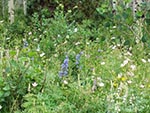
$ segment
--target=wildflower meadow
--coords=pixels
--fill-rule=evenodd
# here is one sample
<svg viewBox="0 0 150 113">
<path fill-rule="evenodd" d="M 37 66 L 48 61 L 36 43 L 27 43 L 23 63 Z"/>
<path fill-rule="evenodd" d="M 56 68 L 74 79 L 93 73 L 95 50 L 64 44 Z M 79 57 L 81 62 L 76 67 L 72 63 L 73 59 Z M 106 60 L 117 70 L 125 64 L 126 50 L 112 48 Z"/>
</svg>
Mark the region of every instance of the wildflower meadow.
<svg viewBox="0 0 150 113">
<path fill-rule="evenodd" d="M 110 3 L 111 0 L 104 0 L 82 1 L 56 0 L 49 2 L 48 0 L 40 1 L 31 0 L 22 3 L 15 1 L 14 2 L 22 5 L 20 6 L 17 5 L 14 13 L 14 21 L 12 15 L 7 12 L 7 7 L 2 6 L 5 2 L 2 0 L 0 3 L 3 9 L 1 13 L 0 22 L 0 113 L 150 113 L 150 31 L 150 14 L 149 10 L 150 4 L 148 1 L 138 3 L 138 6 L 134 7 L 129 3 L 134 1 L 129 0 L 113 2 Z M 27 12 L 26 12 L 24 4 L 27 2 Z M 132 11 L 135 7 L 137 11 Z"/>
</svg>

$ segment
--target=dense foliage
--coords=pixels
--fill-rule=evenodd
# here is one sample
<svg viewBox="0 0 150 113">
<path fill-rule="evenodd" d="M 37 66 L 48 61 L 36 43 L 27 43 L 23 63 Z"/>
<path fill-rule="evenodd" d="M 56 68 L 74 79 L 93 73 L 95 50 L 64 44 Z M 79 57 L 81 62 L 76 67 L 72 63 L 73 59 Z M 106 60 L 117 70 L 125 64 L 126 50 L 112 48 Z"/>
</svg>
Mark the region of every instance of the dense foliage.
<svg viewBox="0 0 150 113">
<path fill-rule="evenodd" d="M 15 22 L 11 24 L 3 18 L 0 21 L 0 72 L 0 112 L 3 113 L 149 113 L 150 109 L 150 49 L 150 19 L 149 4 L 141 3 L 139 11 L 138 9 L 134 18 L 132 8 L 128 7 L 125 4 L 117 5 L 115 14 L 108 0 L 84 0 L 80 1 L 66 0 L 30 0 L 28 3 L 28 15 L 24 16 L 19 9 L 15 16 Z M 130 1 L 125 0 L 127 4 Z"/>
</svg>

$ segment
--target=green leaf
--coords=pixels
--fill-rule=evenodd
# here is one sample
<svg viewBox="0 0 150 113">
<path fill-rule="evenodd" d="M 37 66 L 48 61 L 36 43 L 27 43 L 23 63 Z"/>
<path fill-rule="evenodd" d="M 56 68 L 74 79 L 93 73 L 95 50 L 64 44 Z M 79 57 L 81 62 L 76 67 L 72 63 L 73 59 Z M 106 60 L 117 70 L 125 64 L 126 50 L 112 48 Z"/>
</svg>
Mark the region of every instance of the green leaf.
<svg viewBox="0 0 150 113">
<path fill-rule="evenodd" d="M 0 91 L 0 96 L 1 98 L 4 94 L 4 92 L 2 91 Z"/>
<path fill-rule="evenodd" d="M 147 38 L 148 39 L 146 35 L 143 35 L 142 39 L 141 39 L 143 43 L 147 42 Z"/>
<path fill-rule="evenodd" d="M 9 85 L 7 85 L 2 89 L 5 91 L 9 91 L 10 89 Z"/>
</svg>

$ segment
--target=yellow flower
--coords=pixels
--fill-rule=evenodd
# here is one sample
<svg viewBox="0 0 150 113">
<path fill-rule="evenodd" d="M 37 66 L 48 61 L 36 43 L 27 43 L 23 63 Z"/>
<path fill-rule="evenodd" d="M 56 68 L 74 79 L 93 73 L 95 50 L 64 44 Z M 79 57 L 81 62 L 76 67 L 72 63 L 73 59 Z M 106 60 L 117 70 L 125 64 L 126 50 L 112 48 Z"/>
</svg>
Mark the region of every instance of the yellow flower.
<svg viewBox="0 0 150 113">
<path fill-rule="evenodd" d="M 119 85 L 117 83 L 113 83 L 113 86 L 116 87 Z"/>
<path fill-rule="evenodd" d="M 127 77 L 122 77 L 121 79 L 122 81 L 126 81 L 127 79 Z"/>
</svg>

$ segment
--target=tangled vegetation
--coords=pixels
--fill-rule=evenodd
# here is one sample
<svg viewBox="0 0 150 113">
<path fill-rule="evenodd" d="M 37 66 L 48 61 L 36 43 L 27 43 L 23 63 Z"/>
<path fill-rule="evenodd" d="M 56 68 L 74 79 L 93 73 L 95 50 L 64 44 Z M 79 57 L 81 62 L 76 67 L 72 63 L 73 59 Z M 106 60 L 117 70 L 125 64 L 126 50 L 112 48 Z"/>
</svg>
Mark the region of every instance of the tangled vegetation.
<svg viewBox="0 0 150 113">
<path fill-rule="evenodd" d="M 7 21 L 1 18 L 0 23 L 0 89 L 0 112 L 3 113 L 149 113 L 150 111 L 150 32 L 150 13 L 148 8 L 148 5 L 142 4 L 142 10 L 137 11 L 135 17 L 132 16 L 133 13 L 131 8 L 125 8 L 122 6 L 118 6 L 115 15 L 114 13 L 106 1 L 93 2 L 92 7 L 93 16 L 87 15 L 90 5 L 85 1 L 89 6 L 80 10 L 73 4 L 74 9 L 69 9 L 71 6 L 71 1 L 58 1 L 53 3 L 56 7 L 53 12 L 53 15 L 49 15 L 49 11 L 46 6 L 48 1 L 43 4 L 43 9 L 39 12 L 35 7 L 40 4 L 36 4 L 30 9 L 28 9 L 29 17 L 25 17 L 24 15 L 16 16 L 15 22 L 11 24 Z M 30 0 L 30 5 L 35 0 Z M 68 6 L 66 10 L 64 5 Z"/>
</svg>

